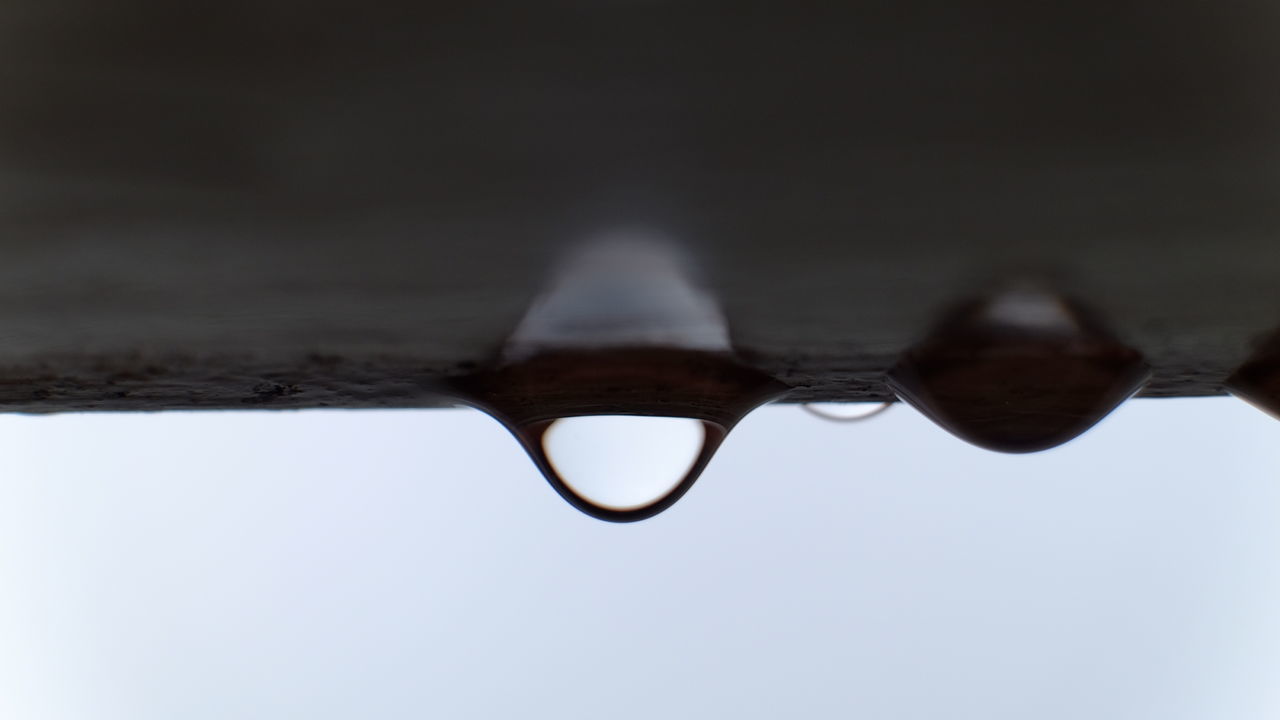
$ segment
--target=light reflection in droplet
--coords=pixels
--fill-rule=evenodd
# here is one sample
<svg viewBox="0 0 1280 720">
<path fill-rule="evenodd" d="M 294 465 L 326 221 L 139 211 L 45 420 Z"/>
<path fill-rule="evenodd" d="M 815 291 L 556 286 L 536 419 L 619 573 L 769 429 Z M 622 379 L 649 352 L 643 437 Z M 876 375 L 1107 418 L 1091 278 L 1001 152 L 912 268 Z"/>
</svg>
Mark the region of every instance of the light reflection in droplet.
<svg viewBox="0 0 1280 720">
<path fill-rule="evenodd" d="M 646 507 L 663 499 L 681 484 L 700 455 L 706 441 L 706 430 L 702 421 L 689 418 L 611 415 L 560 418 L 549 426 L 542 438 L 543 449 L 552 468 L 570 491 L 592 505 L 616 511 L 627 511 Z"/>
</svg>

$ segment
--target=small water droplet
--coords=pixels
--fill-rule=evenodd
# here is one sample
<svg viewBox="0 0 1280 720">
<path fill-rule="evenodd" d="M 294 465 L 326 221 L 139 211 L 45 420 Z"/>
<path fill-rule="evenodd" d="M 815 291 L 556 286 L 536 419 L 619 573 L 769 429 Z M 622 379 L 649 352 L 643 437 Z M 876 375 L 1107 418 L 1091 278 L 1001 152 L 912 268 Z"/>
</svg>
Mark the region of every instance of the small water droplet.
<svg viewBox="0 0 1280 720">
<path fill-rule="evenodd" d="M 996 451 L 1018 453 L 1039 451 L 1060 445 L 1082 434 L 1143 386 L 1150 372 L 1138 353 L 1120 343 L 1080 306 L 1055 295 L 1034 290 L 1020 289 L 966 303 L 947 317 L 924 342 L 908 350 L 888 375 L 888 383 L 896 394 L 946 430 L 975 445 Z"/>
</svg>

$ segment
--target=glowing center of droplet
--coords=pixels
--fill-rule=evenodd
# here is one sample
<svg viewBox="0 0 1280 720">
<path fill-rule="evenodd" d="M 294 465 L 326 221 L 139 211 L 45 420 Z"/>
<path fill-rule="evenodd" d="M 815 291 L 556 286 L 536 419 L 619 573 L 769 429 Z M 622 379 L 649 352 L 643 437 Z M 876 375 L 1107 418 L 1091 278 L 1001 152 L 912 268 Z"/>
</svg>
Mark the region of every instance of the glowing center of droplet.
<svg viewBox="0 0 1280 720">
<path fill-rule="evenodd" d="M 705 427 L 701 421 L 690 418 L 604 415 L 561 418 L 552 423 L 543 437 L 543 449 L 553 469 L 568 488 L 581 499 L 603 508 L 623 511 L 646 507 L 662 499 L 674 490 L 688 474 L 700 454 L 706 439 Z"/>
</svg>

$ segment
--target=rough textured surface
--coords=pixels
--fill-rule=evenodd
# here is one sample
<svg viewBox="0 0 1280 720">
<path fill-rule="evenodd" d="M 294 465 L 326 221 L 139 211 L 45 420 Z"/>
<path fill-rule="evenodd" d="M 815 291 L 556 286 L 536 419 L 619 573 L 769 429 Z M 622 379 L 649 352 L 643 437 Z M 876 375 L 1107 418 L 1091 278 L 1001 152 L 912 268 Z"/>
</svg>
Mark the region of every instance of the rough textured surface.
<svg viewBox="0 0 1280 720">
<path fill-rule="evenodd" d="M 796 387 L 791 399 L 881 399 L 883 371 L 953 302 L 1009 275 L 1039 275 L 1092 305 L 1155 369 L 1146 395 L 1214 395 L 1259 339 L 1280 323 L 1280 91 L 1280 6 L 1273 2 L 1139 1 L 1046 4 L 1021 2 L 805 3 L 546 2 L 460 4 L 377 2 L 342 8 L 270 0 L 252 3 L 142 0 L 9 0 L 0 14 L 0 410 L 30 412 L 91 409 L 428 406 L 446 403 L 441 381 L 486 361 L 509 333 L 564 247 L 621 227 L 658 232 L 688 246 L 721 299 L 743 359 Z"/>
</svg>

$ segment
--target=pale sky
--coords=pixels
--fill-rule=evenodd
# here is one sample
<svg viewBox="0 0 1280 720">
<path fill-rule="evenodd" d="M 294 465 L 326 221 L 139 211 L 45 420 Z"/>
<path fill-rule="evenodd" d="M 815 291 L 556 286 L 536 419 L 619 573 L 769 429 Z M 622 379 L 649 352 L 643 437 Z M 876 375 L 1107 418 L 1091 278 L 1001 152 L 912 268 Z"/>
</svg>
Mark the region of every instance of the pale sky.
<svg viewBox="0 0 1280 720">
<path fill-rule="evenodd" d="M 1091 432 L 1065 447 L 1031 456 L 1003 456 L 969 447 L 903 406 L 862 424 L 831 425 L 786 406 L 762 408 L 739 425 L 695 488 L 668 512 L 642 523 L 615 526 L 583 516 L 558 498 L 500 426 L 477 411 L 209 413 L 0 417 L 0 717 L 21 720 L 169 720 L 407 718 L 842 718 L 946 720 L 1276 720 L 1280 712 L 1280 424 L 1235 399 L 1130 401 Z"/>
</svg>

